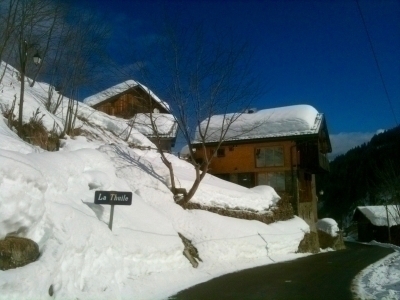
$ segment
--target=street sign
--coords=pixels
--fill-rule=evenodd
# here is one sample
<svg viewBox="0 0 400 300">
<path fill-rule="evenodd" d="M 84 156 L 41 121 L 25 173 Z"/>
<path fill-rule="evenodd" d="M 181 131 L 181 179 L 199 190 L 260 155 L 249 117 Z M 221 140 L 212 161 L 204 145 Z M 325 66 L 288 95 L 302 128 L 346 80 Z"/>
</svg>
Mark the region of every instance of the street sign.
<svg viewBox="0 0 400 300">
<path fill-rule="evenodd" d="M 95 191 L 95 196 L 94 203 L 96 204 L 111 205 L 110 218 L 109 225 L 109 229 L 112 230 L 113 219 L 114 211 L 114 205 L 131 205 L 132 203 L 132 192 L 127 192 L 107 191 Z"/>
<path fill-rule="evenodd" d="M 95 204 L 116 205 L 131 205 L 132 203 L 132 192 L 128 192 L 106 191 L 95 191 L 95 197 L 94 202 Z"/>
</svg>

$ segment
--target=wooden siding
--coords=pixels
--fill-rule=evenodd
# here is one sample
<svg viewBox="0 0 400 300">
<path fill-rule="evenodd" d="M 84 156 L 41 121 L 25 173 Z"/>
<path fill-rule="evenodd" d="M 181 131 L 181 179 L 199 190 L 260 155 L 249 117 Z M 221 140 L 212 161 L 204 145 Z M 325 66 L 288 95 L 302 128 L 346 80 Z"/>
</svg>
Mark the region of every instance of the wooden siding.
<svg viewBox="0 0 400 300">
<path fill-rule="evenodd" d="M 256 142 L 236 144 L 223 144 L 218 152 L 215 154 L 215 147 L 208 145 L 204 153 L 200 145 L 197 145 L 196 154 L 196 160 L 200 162 L 204 161 L 205 154 L 209 157 L 214 154 L 213 159 L 209 167 L 209 173 L 221 178 L 244 186 L 250 188 L 262 184 L 258 180 L 259 174 L 279 174 L 281 183 L 283 175 L 284 187 L 280 189 L 272 185 L 280 196 L 288 199 L 297 213 L 301 213 L 303 218 L 311 223 L 317 220 L 316 204 L 317 200 L 315 185 L 315 176 L 311 173 L 309 169 L 303 169 L 300 165 L 300 150 L 298 146 L 300 142 L 284 140 L 276 140 L 278 141 Z M 256 149 L 265 148 L 270 147 L 283 147 L 283 165 L 266 167 L 256 167 Z"/>
<path fill-rule="evenodd" d="M 111 115 L 123 118 L 128 119 L 132 117 L 138 113 L 148 113 L 152 111 L 156 108 L 162 113 L 167 113 L 168 111 L 157 101 L 156 101 L 140 88 L 136 87 L 125 92 L 93 106 L 95 109 Z"/>
<path fill-rule="evenodd" d="M 277 192 L 281 197 L 285 196 L 286 198 L 291 199 L 292 204 L 296 209 L 298 196 L 297 190 L 298 182 L 297 183 L 296 167 L 298 159 L 296 152 L 295 142 L 291 141 L 275 141 L 273 142 L 258 142 L 246 144 L 236 144 L 224 145 L 219 149 L 223 150 L 224 156 L 219 156 L 223 153 L 215 153 L 212 161 L 209 167 L 209 173 L 221 178 L 244 186 L 250 188 L 261 184 L 258 179 L 259 175 L 263 176 L 279 174 L 281 184 L 283 188 L 274 187 Z M 256 149 L 268 148 L 271 147 L 283 147 L 283 166 L 259 167 L 256 166 Z M 199 162 L 204 161 L 205 153 L 201 148 L 196 148 L 196 160 Z M 206 149 L 207 158 L 211 156 L 215 149 L 213 146 L 207 146 Z M 310 196 L 309 201 L 313 201 Z"/>
<path fill-rule="evenodd" d="M 295 143 L 290 141 L 283 141 L 279 142 L 267 142 L 233 145 L 224 145 L 220 147 L 224 150 L 226 156 L 220 157 L 214 157 L 210 165 L 209 172 L 212 174 L 235 173 L 257 172 L 264 172 L 268 171 L 271 172 L 291 170 L 291 158 L 293 164 L 296 164 L 295 146 L 294 148 Z M 257 148 L 272 147 L 276 147 L 278 146 L 283 147 L 284 153 L 283 152 L 284 160 L 284 166 L 270 167 L 256 167 L 255 152 Z M 204 153 L 201 148 L 197 148 L 196 153 L 196 159 L 204 160 Z M 210 156 L 215 147 L 207 146 L 206 148 L 207 155 Z M 292 156 L 290 152 L 292 149 Z"/>
</svg>

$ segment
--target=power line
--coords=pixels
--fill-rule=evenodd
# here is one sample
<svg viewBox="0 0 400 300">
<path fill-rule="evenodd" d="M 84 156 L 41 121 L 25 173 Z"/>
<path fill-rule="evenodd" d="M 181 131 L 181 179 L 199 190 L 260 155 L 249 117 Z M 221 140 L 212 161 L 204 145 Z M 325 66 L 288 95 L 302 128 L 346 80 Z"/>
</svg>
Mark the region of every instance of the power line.
<svg viewBox="0 0 400 300">
<path fill-rule="evenodd" d="M 396 125 L 398 125 L 398 123 L 393 106 L 387 90 L 386 84 L 385 84 L 382 73 L 377 57 L 375 50 L 373 46 L 371 37 L 368 31 L 364 17 L 361 9 L 358 0 L 356 0 L 357 5 L 363 24 L 370 46 L 372 52 L 380 77 L 389 105 L 395 121 Z"/>
</svg>

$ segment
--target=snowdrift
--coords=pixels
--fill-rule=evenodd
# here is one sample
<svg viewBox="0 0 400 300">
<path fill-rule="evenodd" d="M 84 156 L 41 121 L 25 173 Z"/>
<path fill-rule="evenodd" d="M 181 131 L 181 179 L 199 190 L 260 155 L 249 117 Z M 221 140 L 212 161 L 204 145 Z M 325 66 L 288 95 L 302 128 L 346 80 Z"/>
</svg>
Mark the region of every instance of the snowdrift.
<svg viewBox="0 0 400 300">
<path fill-rule="evenodd" d="M 67 138 L 62 141 L 60 151 L 48 152 L 21 141 L 14 132 L 7 127 L 5 118 L 0 117 L 0 239 L 10 234 L 30 238 L 39 244 L 41 255 L 37 261 L 23 267 L 0 272 L 0 299 L 160 299 L 196 283 L 211 279 L 222 274 L 257 265 L 298 257 L 295 252 L 304 235 L 309 229 L 304 221 L 296 217 L 288 221 L 267 225 L 257 221 L 249 221 L 220 216 L 209 212 L 196 210 L 184 210 L 174 203 L 173 196 L 168 187 L 169 175 L 155 150 L 143 150 L 127 147 L 132 144 L 151 147 L 151 142 L 136 130 L 128 140 L 118 138 L 118 133 L 122 135 L 126 127 L 125 121 L 97 112 L 83 104 L 79 104 L 79 115 L 82 121 L 77 125 L 91 133 L 90 138 L 83 137 Z M 201 203 L 265 210 L 274 205 L 277 200 L 273 190 L 266 188 L 250 190 L 208 175 L 192 200 Z M 55 122 L 61 129 L 63 124 L 63 105 L 55 115 L 45 111 L 43 104 L 48 86 L 44 83 L 38 83 L 32 88 L 27 87 L 25 99 L 24 123 L 28 121 L 33 112 L 38 108 L 46 115 L 43 119 L 46 127 L 51 129 Z M 94 205 L 94 194 L 95 190 L 133 191 L 132 206 L 116 206 L 112 232 L 108 227 L 110 207 L 106 205 Z M 19 83 L 14 69 L 9 67 L 1 85 L 0 103 L 3 108 L 9 106 L 18 90 Z M 194 175 L 193 166 L 170 154 L 179 184 L 183 187 L 190 185 Z M 191 240 L 203 261 L 197 269 L 193 269 L 190 263 L 182 254 L 184 247 L 178 233 Z"/>
</svg>

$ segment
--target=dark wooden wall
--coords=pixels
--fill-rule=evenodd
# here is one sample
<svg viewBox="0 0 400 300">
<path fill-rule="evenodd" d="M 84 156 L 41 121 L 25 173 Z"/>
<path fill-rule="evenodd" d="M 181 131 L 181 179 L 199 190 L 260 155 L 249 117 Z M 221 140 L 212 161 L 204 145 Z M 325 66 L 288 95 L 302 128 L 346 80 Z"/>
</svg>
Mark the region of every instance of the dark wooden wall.
<svg viewBox="0 0 400 300">
<path fill-rule="evenodd" d="M 94 106 L 94 108 L 107 114 L 127 119 L 132 118 L 135 114 L 140 113 L 149 113 L 157 109 L 161 113 L 169 113 L 158 101 L 156 101 L 141 89 L 137 88 L 133 89 L 129 90 L 122 94 L 112 97 L 106 101 Z"/>
</svg>

